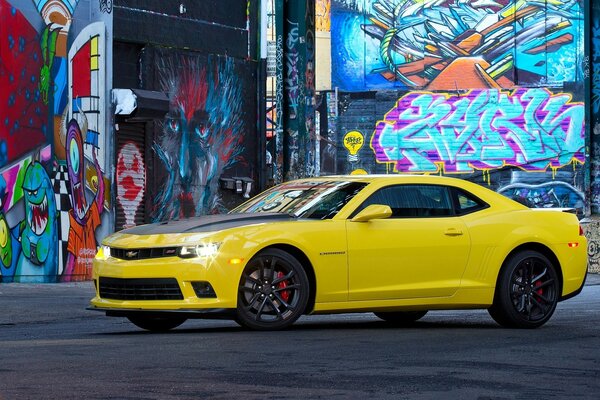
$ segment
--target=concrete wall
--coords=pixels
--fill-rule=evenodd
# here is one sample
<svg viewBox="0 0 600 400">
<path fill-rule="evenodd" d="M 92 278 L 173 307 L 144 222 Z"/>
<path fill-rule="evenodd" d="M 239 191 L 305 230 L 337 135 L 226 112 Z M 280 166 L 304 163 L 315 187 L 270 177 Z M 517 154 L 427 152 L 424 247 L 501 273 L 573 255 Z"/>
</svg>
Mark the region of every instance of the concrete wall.
<svg viewBox="0 0 600 400">
<path fill-rule="evenodd" d="M 0 0 L 0 249 L 1 253 L 0 278 L 1 282 L 46 282 L 90 279 L 92 262 L 98 241 L 111 230 L 110 162 L 112 154 L 109 125 L 108 98 L 112 76 L 111 35 L 112 29 L 111 2 L 102 1 L 18 0 Z"/>
</svg>

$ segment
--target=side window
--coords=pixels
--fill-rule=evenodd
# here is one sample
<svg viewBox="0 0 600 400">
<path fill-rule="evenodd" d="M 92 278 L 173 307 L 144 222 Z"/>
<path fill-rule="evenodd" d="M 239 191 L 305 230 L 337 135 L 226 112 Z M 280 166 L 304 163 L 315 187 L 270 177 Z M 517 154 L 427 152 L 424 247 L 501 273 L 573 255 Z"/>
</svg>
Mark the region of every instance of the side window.
<svg viewBox="0 0 600 400">
<path fill-rule="evenodd" d="M 357 210 L 354 215 L 369 205 L 374 204 L 379 204 L 388 205 L 392 211 L 392 218 L 417 217 L 441 217 L 454 215 L 449 189 L 445 186 L 431 185 L 419 185 L 407 184 L 405 185 L 396 185 L 380 189 L 367 199 Z"/>
<path fill-rule="evenodd" d="M 457 188 L 453 188 L 453 194 L 455 205 L 457 215 L 463 215 L 477 211 L 488 207 L 488 204 L 484 202 L 480 199 L 469 193 Z"/>
</svg>

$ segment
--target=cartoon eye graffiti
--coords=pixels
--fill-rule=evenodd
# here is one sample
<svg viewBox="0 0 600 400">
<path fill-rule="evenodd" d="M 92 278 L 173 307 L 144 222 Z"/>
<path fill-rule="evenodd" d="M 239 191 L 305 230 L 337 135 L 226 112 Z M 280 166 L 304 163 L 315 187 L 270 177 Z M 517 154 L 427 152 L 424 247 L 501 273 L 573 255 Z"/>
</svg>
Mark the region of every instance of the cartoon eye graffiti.
<svg viewBox="0 0 600 400">
<path fill-rule="evenodd" d="M 179 121 L 175 119 L 170 119 L 168 123 L 169 128 L 173 131 L 176 132 L 179 130 Z"/>
<path fill-rule="evenodd" d="M 80 159 L 79 149 L 78 147 L 75 139 L 71 139 L 69 146 L 69 155 L 71 162 L 72 167 L 75 173 L 79 173 Z"/>
<path fill-rule="evenodd" d="M 8 228 L 4 219 L 0 220 L 0 247 L 4 248 L 6 245 L 8 241 Z"/>
<path fill-rule="evenodd" d="M 36 196 L 37 198 L 38 190 L 34 190 L 32 193 L 35 198 Z"/>
</svg>

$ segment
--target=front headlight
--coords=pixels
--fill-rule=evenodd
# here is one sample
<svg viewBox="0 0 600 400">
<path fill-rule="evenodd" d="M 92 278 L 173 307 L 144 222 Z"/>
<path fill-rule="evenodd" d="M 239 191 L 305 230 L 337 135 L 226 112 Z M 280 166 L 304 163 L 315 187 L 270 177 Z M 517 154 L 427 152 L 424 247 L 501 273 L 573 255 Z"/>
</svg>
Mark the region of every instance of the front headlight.
<svg viewBox="0 0 600 400">
<path fill-rule="evenodd" d="M 111 251 L 109 246 L 101 245 L 96 255 L 96 259 L 98 259 L 105 260 L 111 256 Z"/>
<path fill-rule="evenodd" d="M 178 252 L 178 256 L 182 258 L 196 258 L 194 257 L 211 258 L 217 255 L 220 243 L 204 243 L 206 244 L 192 245 L 184 246 L 180 247 Z"/>
</svg>

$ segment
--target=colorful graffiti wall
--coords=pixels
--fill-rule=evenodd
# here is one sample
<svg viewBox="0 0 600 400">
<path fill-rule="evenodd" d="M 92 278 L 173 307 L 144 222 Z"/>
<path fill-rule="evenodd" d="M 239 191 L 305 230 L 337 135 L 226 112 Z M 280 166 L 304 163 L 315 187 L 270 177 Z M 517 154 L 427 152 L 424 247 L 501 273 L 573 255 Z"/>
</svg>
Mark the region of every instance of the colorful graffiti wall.
<svg viewBox="0 0 600 400">
<path fill-rule="evenodd" d="M 478 182 L 526 204 L 537 207 L 576 207 L 583 215 L 586 207 L 584 176 L 586 126 L 583 88 L 584 70 L 583 2 L 563 0 L 541 2 L 510 0 L 483 1 L 432 0 L 332 0 L 331 19 L 333 85 L 341 90 L 338 101 L 338 146 L 346 156 L 338 158 L 338 172 L 359 173 L 419 173 L 452 175 Z"/>
<path fill-rule="evenodd" d="M 253 191 L 256 180 L 255 165 L 256 150 L 254 114 L 247 110 L 253 110 L 256 103 L 256 81 L 252 64 L 226 56 L 188 54 L 155 48 L 157 64 L 153 67 L 157 70 L 156 89 L 169 94 L 170 105 L 168 114 L 159 126 L 153 146 L 157 186 L 151 195 L 153 200 L 152 220 L 157 221 L 224 212 L 243 200 L 243 195 Z M 226 188 L 224 183 L 235 179 L 241 181 L 241 193 L 235 188 Z"/>
<path fill-rule="evenodd" d="M 91 261 L 96 251 L 98 238 L 108 231 L 102 228 L 103 210 L 109 207 L 106 178 L 107 118 L 105 111 L 106 80 L 109 55 L 106 45 L 112 22 L 106 9 L 103 13 L 99 8 L 101 2 L 87 2 L 82 6 L 76 1 L 47 0 L 43 1 L 0 1 L 0 134 L 0 282 L 50 282 L 91 279 Z"/>
<path fill-rule="evenodd" d="M 483 88 L 500 88 L 509 89 L 515 86 L 552 85 L 580 79 L 583 42 L 583 2 L 568 0 L 537 1 L 499 0 L 489 1 L 469 0 L 332 0 L 332 41 L 333 85 L 343 90 L 359 90 L 379 88 L 417 88 L 431 90 L 449 90 Z"/>
<path fill-rule="evenodd" d="M 592 160 L 591 161 L 591 204 L 592 212 L 600 215 L 600 4 L 597 2 L 592 2 L 591 7 L 591 30 L 590 34 L 591 40 L 591 61 L 590 65 L 591 81 L 591 104 L 590 111 L 591 117 L 590 136 Z"/>
</svg>

